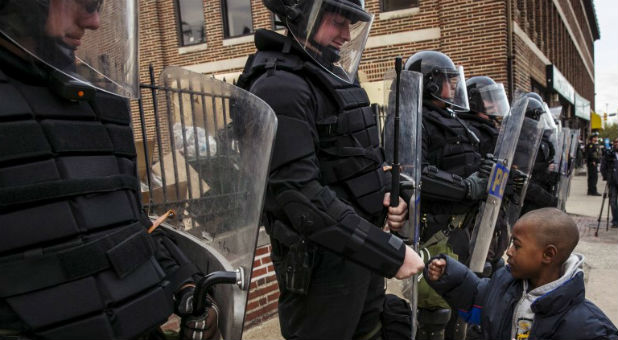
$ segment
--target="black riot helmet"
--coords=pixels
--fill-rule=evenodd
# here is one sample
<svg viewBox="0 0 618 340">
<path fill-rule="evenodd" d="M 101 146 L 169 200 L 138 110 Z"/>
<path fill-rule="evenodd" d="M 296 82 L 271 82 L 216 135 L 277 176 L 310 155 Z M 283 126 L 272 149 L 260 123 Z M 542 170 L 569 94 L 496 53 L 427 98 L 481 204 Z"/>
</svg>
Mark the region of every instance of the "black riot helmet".
<svg viewBox="0 0 618 340">
<path fill-rule="evenodd" d="M 139 93 L 138 85 L 139 81 L 137 57 L 138 52 L 137 31 L 137 0 L 114 1 L 90 0 L 0 0 L 0 38 L 14 45 L 36 60 L 74 80 L 123 97 L 137 97 Z"/>
<path fill-rule="evenodd" d="M 467 80 L 466 83 L 470 111 L 485 114 L 491 117 L 502 117 L 506 115 L 510 108 L 503 84 L 495 82 L 492 78 L 485 76 L 475 76 Z"/>
<path fill-rule="evenodd" d="M 365 11 L 361 0 L 263 0 L 264 5 L 281 19 L 289 32 L 311 58 L 332 74 L 348 82 L 353 83 L 356 74 L 373 19 L 373 15 Z M 338 32 L 334 34 L 325 35 L 321 29 L 324 25 L 329 27 L 330 32 Z"/>
<path fill-rule="evenodd" d="M 448 56 L 438 51 L 420 51 L 411 56 L 406 62 L 405 67 L 406 70 L 419 72 L 423 74 L 423 94 L 424 98 L 436 99 L 457 110 L 469 110 L 465 79 L 462 66 L 456 66 Z"/>
<path fill-rule="evenodd" d="M 536 99 L 531 96 L 527 96 L 529 97 L 528 104 L 526 108 L 525 116 L 527 117 L 538 121 L 545 112 L 545 108 L 542 102 Z"/>
</svg>

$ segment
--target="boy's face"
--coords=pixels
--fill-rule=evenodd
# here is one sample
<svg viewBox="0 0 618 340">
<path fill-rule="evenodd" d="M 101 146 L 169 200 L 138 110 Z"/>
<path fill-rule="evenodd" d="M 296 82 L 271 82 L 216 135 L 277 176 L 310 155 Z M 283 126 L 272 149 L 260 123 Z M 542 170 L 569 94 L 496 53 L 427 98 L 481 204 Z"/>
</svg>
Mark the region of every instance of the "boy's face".
<svg viewBox="0 0 618 340">
<path fill-rule="evenodd" d="M 534 279 L 539 277 L 542 268 L 543 252 L 543 247 L 539 246 L 533 233 L 535 229 L 524 222 L 517 222 L 513 228 L 511 245 L 507 250 L 508 262 L 513 277 L 517 279 Z"/>
</svg>

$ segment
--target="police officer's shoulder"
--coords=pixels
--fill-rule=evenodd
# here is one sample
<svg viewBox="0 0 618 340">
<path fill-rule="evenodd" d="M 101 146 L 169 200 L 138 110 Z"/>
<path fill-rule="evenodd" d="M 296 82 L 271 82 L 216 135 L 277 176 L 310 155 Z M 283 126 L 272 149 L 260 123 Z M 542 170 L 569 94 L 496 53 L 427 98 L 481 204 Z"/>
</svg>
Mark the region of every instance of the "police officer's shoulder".
<svg viewBox="0 0 618 340">
<path fill-rule="evenodd" d="M 251 89 L 254 94 L 268 103 L 277 114 L 293 114 L 297 111 L 304 111 L 313 108 L 316 101 L 315 95 L 309 82 L 300 75 L 284 70 L 274 70 L 271 75 L 264 75 L 256 80 Z"/>
</svg>

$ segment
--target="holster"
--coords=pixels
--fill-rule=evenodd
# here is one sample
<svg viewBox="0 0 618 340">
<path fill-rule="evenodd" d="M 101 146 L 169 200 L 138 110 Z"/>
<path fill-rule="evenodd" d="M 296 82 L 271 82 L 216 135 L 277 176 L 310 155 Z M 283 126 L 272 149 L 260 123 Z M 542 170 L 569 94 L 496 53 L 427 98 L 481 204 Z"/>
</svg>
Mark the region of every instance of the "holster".
<svg viewBox="0 0 618 340">
<path fill-rule="evenodd" d="M 316 261 L 316 248 L 303 240 L 299 242 L 291 245 L 283 258 L 283 265 L 284 271 L 278 274 L 280 277 L 280 282 L 284 284 L 286 290 L 293 293 L 304 295 L 308 294 L 311 281 L 312 272 Z"/>
</svg>

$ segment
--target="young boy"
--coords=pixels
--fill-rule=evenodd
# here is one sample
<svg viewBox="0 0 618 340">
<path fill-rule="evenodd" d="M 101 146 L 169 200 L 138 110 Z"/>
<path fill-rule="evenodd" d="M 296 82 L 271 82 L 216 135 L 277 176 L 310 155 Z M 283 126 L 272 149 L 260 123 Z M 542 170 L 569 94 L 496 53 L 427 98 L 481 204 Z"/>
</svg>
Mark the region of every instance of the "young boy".
<svg viewBox="0 0 618 340">
<path fill-rule="evenodd" d="M 459 262 L 444 255 L 440 255 L 432 259 L 424 272 L 428 283 L 456 309 L 467 322 L 481 325 L 484 339 L 618 339 L 618 330 L 600 309 L 586 299 L 583 275 L 580 267 L 583 262 L 583 256 L 571 253 L 579 241 L 579 232 L 576 224 L 567 214 L 555 208 L 544 208 L 531 211 L 520 218 L 513 228 L 512 243 L 507 251 L 508 265 L 497 271 L 491 279 L 481 279 Z"/>
</svg>

